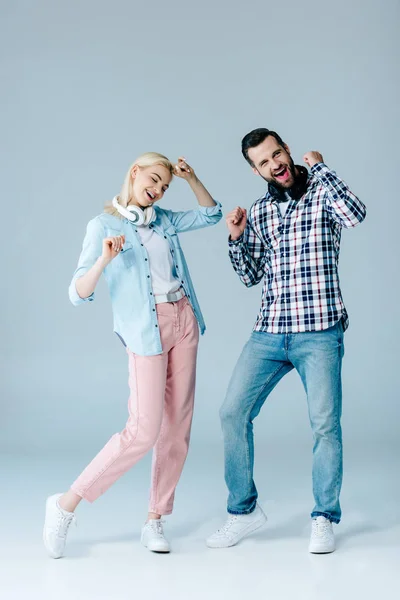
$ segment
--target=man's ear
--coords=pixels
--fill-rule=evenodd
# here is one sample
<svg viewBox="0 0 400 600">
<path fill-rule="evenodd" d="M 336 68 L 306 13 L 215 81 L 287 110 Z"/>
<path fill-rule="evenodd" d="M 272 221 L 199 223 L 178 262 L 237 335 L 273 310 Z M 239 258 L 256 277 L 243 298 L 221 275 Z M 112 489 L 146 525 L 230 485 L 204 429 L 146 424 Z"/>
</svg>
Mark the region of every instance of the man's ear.
<svg viewBox="0 0 400 600">
<path fill-rule="evenodd" d="M 252 167 L 252 170 L 254 174 L 259 175 L 260 175 L 260 174 L 256 167 Z"/>
<path fill-rule="evenodd" d="M 291 154 L 291 152 L 289 146 L 285 143 L 284 142 L 283 146 L 286 151 L 290 156 Z"/>
</svg>

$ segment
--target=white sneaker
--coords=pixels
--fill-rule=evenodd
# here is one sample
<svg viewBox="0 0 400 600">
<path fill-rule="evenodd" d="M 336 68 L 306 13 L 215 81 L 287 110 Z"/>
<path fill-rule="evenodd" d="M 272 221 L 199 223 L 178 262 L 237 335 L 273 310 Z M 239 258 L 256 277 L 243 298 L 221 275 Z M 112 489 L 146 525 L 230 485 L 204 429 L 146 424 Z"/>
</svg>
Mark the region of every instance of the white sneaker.
<svg viewBox="0 0 400 600">
<path fill-rule="evenodd" d="M 163 522 L 159 519 L 149 520 L 142 528 L 141 541 L 143 545 L 153 552 L 162 553 L 170 553 L 170 546 L 167 540 L 164 535 L 163 528 Z"/>
<path fill-rule="evenodd" d="M 48 553 L 51 557 L 56 559 L 62 557 L 64 552 L 68 530 L 72 521 L 76 522 L 75 514 L 64 510 L 60 507 L 58 501 L 62 494 L 56 494 L 48 498 L 46 502 L 45 525 L 44 523 L 43 537 L 44 543 Z"/>
<path fill-rule="evenodd" d="M 309 553 L 332 553 L 335 549 L 335 542 L 333 530 L 331 522 L 323 516 L 318 516 L 312 520 L 312 529 L 309 548 Z"/>
<path fill-rule="evenodd" d="M 259 505 L 257 504 L 255 509 L 251 514 L 230 515 L 224 525 L 206 540 L 206 543 L 209 548 L 224 548 L 232 546 L 236 544 L 247 535 L 253 532 L 266 523 L 267 518 Z"/>
</svg>

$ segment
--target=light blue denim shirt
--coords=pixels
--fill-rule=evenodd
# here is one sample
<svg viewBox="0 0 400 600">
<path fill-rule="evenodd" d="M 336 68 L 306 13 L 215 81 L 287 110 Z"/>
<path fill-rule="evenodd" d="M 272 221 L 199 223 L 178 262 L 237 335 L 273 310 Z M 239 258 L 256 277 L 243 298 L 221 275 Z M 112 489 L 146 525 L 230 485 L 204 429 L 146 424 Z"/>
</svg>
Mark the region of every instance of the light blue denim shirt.
<svg viewBox="0 0 400 600">
<path fill-rule="evenodd" d="M 111 299 L 114 321 L 114 330 L 124 344 L 133 352 L 139 355 L 148 356 L 163 353 L 152 286 L 148 254 L 142 243 L 136 226 L 129 220 L 103 213 L 88 222 L 87 230 L 78 264 L 69 288 L 70 301 L 75 305 L 94 300 L 95 294 L 83 299 L 77 294 L 75 282 L 91 268 L 102 253 L 102 242 L 105 237 L 125 235 L 125 243 L 122 251 L 104 270 L 104 275 L 108 285 Z M 175 212 L 155 206 L 157 218 L 149 227 L 168 240 L 174 264 L 174 275 L 179 279 L 191 304 L 202 335 L 206 328 L 179 239 L 178 233 L 214 225 L 219 222 L 222 216 L 221 204 L 217 203 L 216 207 L 205 207 L 199 206 L 197 210 Z"/>
</svg>

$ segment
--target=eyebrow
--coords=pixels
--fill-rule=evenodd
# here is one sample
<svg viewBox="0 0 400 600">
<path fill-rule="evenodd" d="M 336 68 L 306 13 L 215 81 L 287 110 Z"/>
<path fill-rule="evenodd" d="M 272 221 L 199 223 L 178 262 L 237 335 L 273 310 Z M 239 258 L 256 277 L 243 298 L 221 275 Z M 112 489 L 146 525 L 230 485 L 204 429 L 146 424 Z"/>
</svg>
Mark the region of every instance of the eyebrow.
<svg viewBox="0 0 400 600">
<path fill-rule="evenodd" d="M 261 167 L 270 159 L 264 159 L 259 163 L 259 167 Z M 272 158 L 279 152 L 281 152 L 281 149 L 279 148 L 272 153 Z"/>
<path fill-rule="evenodd" d="M 162 179 L 158 173 L 153 172 L 152 174 L 157 177 L 158 177 L 158 180 L 161 181 L 162 181 Z M 168 184 L 164 184 L 164 188 L 165 186 L 168 190 L 169 186 Z"/>
</svg>

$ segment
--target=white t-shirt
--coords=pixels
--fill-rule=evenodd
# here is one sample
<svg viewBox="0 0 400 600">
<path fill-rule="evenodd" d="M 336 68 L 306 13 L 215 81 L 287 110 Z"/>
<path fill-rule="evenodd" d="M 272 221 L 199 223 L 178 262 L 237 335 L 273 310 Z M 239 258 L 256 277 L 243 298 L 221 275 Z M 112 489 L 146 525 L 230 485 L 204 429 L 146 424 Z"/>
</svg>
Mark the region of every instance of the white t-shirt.
<svg viewBox="0 0 400 600">
<path fill-rule="evenodd" d="M 159 235 L 152 229 L 146 226 L 136 228 L 139 234 L 142 242 L 148 254 L 150 266 L 150 271 L 153 291 L 154 295 L 158 295 L 171 293 L 177 291 L 181 285 L 180 281 L 175 275 L 174 265 L 168 241 Z"/>
<path fill-rule="evenodd" d="M 282 218 L 284 216 L 287 210 L 290 200 L 289 200 L 285 202 L 279 202 L 278 204 Z"/>
</svg>

